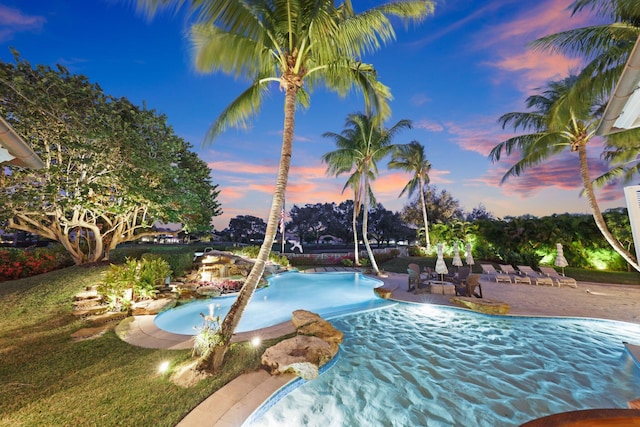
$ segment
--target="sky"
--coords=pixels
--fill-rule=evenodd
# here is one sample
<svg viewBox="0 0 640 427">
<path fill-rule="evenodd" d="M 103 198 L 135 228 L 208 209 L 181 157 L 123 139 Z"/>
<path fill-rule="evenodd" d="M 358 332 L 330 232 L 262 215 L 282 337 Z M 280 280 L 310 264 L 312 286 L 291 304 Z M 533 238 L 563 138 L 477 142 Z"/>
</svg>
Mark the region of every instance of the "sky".
<svg viewBox="0 0 640 427">
<path fill-rule="evenodd" d="M 374 64 L 380 80 L 391 88 L 394 98 L 388 127 L 403 119 L 411 120 L 414 128 L 398 133 L 393 143 L 421 142 L 431 166 L 430 183 L 451 193 L 467 213 L 481 204 L 496 217 L 525 215 L 545 216 L 557 213 L 590 213 L 586 199 L 580 196 L 581 184 L 576 153 L 567 152 L 502 184 L 500 179 L 517 157 L 504 157 L 499 163 L 490 163 L 487 155 L 495 145 L 514 135 L 512 128 L 502 129 L 497 118 L 508 112 L 526 111 L 524 101 L 550 80 L 562 78 L 581 67 L 581 58 L 530 50 L 527 44 L 541 36 L 596 23 L 598 18 L 586 12 L 572 16 L 568 7 L 572 0 L 447 0 L 436 3 L 435 13 L 418 25 L 396 25 L 397 39 L 363 61 Z M 124 98 L 166 115 L 175 133 L 191 143 L 201 159 L 209 164 L 213 184 L 219 184 L 219 200 L 224 214 L 213 219 L 217 231 L 226 228 L 231 217 L 250 214 L 267 220 L 276 178 L 282 137 L 284 95 L 275 86 L 248 130 L 227 130 L 212 143 L 204 144 L 204 135 L 219 113 L 249 85 L 247 81 L 222 74 L 204 74 L 195 70 L 188 35 L 188 21 L 183 13 L 163 12 L 150 19 L 135 9 L 135 2 L 123 0 L 0 0 L 0 61 L 13 62 L 11 46 L 32 64 L 62 65 L 100 85 L 107 94 Z M 323 132 L 342 132 L 348 114 L 363 112 L 363 99 L 355 92 L 344 98 L 320 88 L 311 94 L 310 108 L 296 112 L 294 147 L 286 198 L 287 211 L 293 204 L 340 202 L 351 198 L 349 191 L 341 193 L 347 176 L 329 177 L 320 156 L 336 148 L 333 141 L 322 136 Z M 388 210 L 400 211 L 409 199 L 398 195 L 411 177 L 408 173 L 386 169 L 384 161 L 372 187 L 377 199 Z M 596 192 L 602 209 L 625 206 L 622 185 L 613 185 Z M 593 178 L 607 169 L 601 158 L 602 142 L 595 139 L 589 149 L 589 163 Z M 367 9 L 380 2 L 372 0 L 352 0 L 356 11 Z"/>
</svg>

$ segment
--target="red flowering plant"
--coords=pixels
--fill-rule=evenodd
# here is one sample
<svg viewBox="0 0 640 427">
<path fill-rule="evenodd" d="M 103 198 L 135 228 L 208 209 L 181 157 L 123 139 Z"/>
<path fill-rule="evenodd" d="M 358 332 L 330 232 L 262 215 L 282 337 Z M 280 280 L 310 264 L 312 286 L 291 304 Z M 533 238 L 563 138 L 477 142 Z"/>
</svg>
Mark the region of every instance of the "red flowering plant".
<svg viewBox="0 0 640 427">
<path fill-rule="evenodd" d="M 5 281 L 29 277 L 69 266 L 73 264 L 72 260 L 64 253 L 54 248 L 17 249 L 13 248 L 4 248 L 0 250 L 0 282 Z"/>
</svg>

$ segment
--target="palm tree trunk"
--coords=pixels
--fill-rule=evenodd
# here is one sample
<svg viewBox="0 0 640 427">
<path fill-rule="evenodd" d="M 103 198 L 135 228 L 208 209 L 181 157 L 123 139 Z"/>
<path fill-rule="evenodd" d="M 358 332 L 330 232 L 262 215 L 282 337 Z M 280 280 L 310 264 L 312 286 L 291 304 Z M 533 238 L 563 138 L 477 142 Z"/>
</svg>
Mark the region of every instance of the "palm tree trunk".
<svg viewBox="0 0 640 427">
<path fill-rule="evenodd" d="M 368 220 L 369 198 L 369 187 L 368 170 L 365 170 L 364 174 L 365 178 L 364 193 L 363 220 L 363 229 L 362 231 L 363 239 L 370 261 L 374 271 L 376 275 L 380 274 L 376 261 L 368 240 Z"/>
<path fill-rule="evenodd" d="M 358 209 L 356 209 L 356 201 L 357 197 L 354 197 L 354 203 L 352 223 L 354 240 L 354 262 L 356 266 L 360 266 L 359 257 L 359 249 L 357 229 L 357 219 Z"/>
<path fill-rule="evenodd" d="M 426 203 L 424 195 L 424 185 L 422 177 L 420 175 L 419 179 L 420 193 L 422 208 L 423 217 L 425 228 L 426 247 L 428 252 L 430 249 L 430 240 L 428 226 L 428 220 L 427 216 Z"/>
<path fill-rule="evenodd" d="M 586 145 L 579 145 L 578 150 L 580 162 L 580 171 L 586 196 L 589 204 L 591 208 L 593 217 L 598 228 L 605 239 L 616 252 L 620 255 L 636 270 L 640 272 L 640 267 L 635 259 L 610 232 L 598 205 L 595 195 L 592 183 L 589 176 L 586 149 Z"/>
<path fill-rule="evenodd" d="M 296 86 L 289 85 L 286 90 L 285 99 L 284 129 L 282 142 L 281 155 L 278 174 L 267 225 L 265 237 L 254 265 L 243 286 L 236 300 L 222 323 L 220 332 L 221 338 L 221 344 L 215 346 L 208 356 L 200 360 L 196 369 L 217 372 L 224 363 L 224 358 L 229 348 L 231 339 L 251 298 L 255 291 L 259 281 L 263 274 L 278 229 L 280 214 L 284 201 L 292 153 L 295 111 Z"/>
</svg>

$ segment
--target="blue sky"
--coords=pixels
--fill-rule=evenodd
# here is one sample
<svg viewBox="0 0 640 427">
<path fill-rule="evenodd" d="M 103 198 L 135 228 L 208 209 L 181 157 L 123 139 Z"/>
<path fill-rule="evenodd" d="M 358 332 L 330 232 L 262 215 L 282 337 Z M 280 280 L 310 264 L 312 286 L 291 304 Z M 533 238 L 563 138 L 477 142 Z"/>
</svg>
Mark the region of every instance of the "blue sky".
<svg viewBox="0 0 640 427">
<path fill-rule="evenodd" d="M 436 4 L 435 14 L 416 27 L 397 26 L 397 40 L 364 61 L 374 63 L 381 81 L 391 87 L 394 98 L 389 126 L 402 119 L 410 119 L 415 127 L 398 135 L 394 142 L 405 143 L 415 140 L 423 144 L 432 166 L 431 183 L 450 192 L 467 212 L 482 204 L 497 217 L 528 214 L 542 216 L 557 213 L 589 213 L 587 201 L 579 196 L 581 187 L 577 154 L 567 153 L 500 186 L 500 177 L 515 159 L 507 158 L 494 165 L 486 157 L 493 146 L 511 136 L 511 129 L 501 129 L 496 120 L 504 113 L 525 110 L 524 100 L 548 80 L 560 78 L 580 67 L 580 59 L 529 50 L 526 43 L 544 35 L 597 22 L 588 13 L 571 17 L 567 8 L 571 0 L 540 0 L 532 3 L 519 0 L 449 0 Z M 217 230 L 227 227 L 229 218 L 239 215 L 254 215 L 266 219 L 275 182 L 281 142 L 283 95 L 275 88 L 248 131 L 229 130 L 210 145 L 202 145 L 207 128 L 219 114 L 248 84 L 222 74 L 200 74 L 193 68 L 185 16 L 165 12 L 150 20 L 135 10 L 133 1 L 99 0 L 0 0 L 0 59 L 13 61 L 9 48 L 14 46 L 31 64 L 63 65 L 75 73 L 86 75 L 109 94 L 124 97 L 165 114 L 178 135 L 191 142 L 200 157 L 210 165 L 213 182 L 219 184 L 223 215 L 214 219 Z M 362 110 L 362 99 L 355 93 L 344 99 L 320 89 L 312 94 L 310 109 L 297 112 L 294 150 L 287 194 L 287 209 L 293 204 L 339 202 L 351 196 L 341 192 L 346 177 L 327 177 L 320 156 L 335 148 L 332 141 L 321 136 L 325 131 L 341 132 L 347 115 Z M 386 170 L 383 164 L 373 188 L 377 198 L 388 210 L 401 210 L 408 198 L 397 198 L 410 176 L 402 172 Z M 597 192 L 602 209 L 624 206 L 622 186 L 612 186 Z M 599 141 L 595 140 L 589 150 L 593 177 L 605 170 Z M 377 3 L 371 0 L 354 0 L 354 7 L 359 11 Z"/>
</svg>

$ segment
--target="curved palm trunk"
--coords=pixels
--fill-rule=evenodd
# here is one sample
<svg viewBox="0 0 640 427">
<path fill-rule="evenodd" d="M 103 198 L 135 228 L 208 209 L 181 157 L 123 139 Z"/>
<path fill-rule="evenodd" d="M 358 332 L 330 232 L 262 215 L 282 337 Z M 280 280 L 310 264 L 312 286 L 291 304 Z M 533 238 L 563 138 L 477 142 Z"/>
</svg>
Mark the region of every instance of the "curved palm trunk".
<svg viewBox="0 0 640 427">
<path fill-rule="evenodd" d="M 291 160 L 294 126 L 295 102 L 297 87 L 289 85 L 285 94 L 285 102 L 284 127 L 279 170 L 264 240 L 255 263 L 242 288 L 236 300 L 230 309 L 221 326 L 221 343 L 213 348 L 211 352 L 199 361 L 196 369 L 217 372 L 224 363 L 224 358 L 229 348 L 232 336 L 240 321 L 246 307 L 250 301 L 263 274 L 278 229 L 280 213 L 283 206 Z"/>
<path fill-rule="evenodd" d="M 419 179 L 420 191 L 420 196 L 421 200 L 423 217 L 425 229 L 425 234 L 427 251 L 431 250 L 430 249 L 430 240 L 428 226 L 428 220 L 426 206 L 426 201 L 424 195 L 424 185 L 422 177 L 420 175 Z"/>
<path fill-rule="evenodd" d="M 615 251 L 623 257 L 635 270 L 640 271 L 640 267 L 637 260 L 631 255 L 611 233 L 608 228 L 598 205 L 588 171 L 587 154 L 585 145 L 579 145 L 578 151 L 580 162 L 580 171 L 586 196 L 592 211 L 592 215 L 598 228 L 605 239 Z"/>
<path fill-rule="evenodd" d="M 354 241 L 354 262 L 356 266 L 360 266 L 359 257 L 359 249 L 357 229 L 357 221 L 358 209 L 356 209 L 356 197 L 354 197 L 354 205 L 352 222 Z"/>
<path fill-rule="evenodd" d="M 371 264 L 376 275 L 380 274 L 376 261 L 368 240 L 368 220 L 369 198 L 369 187 L 368 170 L 366 170 L 364 174 L 365 178 L 364 192 L 363 221 L 363 229 L 362 231 L 363 239 Z"/>
</svg>

